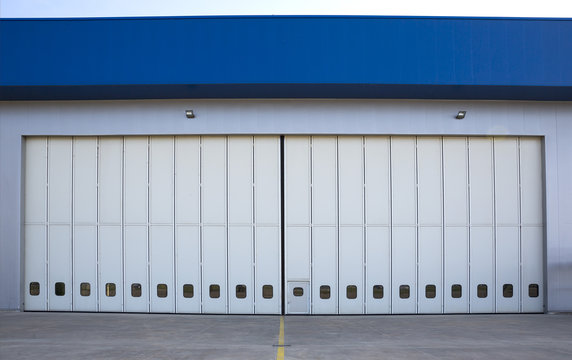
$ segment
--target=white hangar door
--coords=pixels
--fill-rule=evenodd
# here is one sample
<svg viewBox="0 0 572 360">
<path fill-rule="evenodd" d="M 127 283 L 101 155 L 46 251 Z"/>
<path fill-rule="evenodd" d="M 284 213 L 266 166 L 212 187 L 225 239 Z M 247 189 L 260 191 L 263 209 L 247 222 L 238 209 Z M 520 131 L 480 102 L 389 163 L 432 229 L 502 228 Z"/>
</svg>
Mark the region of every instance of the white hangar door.
<svg viewBox="0 0 572 360">
<path fill-rule="evenodd" d="M 515 137 L 313 136 L 286 136 L 284 147 L 285 251 L 286 313 L 330 314 L 543 312 L 544 308 L 543 260 L 544 252 L 542 139 L 538 138 Z"/>
<path fill-rule="evenodd" d="M 127 137 L 30 137 L 26 139 L 24 171 L 25 310 L 148 312 L 278 314 L 281 310 L 280 138 L 275 136 L 135 136 Z"/>
</svg>

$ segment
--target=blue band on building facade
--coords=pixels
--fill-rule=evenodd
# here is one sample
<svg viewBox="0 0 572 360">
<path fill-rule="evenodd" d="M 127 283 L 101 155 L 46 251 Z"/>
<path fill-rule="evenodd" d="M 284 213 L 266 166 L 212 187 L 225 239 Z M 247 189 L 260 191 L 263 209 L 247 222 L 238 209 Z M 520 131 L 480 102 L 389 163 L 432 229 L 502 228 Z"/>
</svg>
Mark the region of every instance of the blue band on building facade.
<svg viewBox="0 0 572 360">
<path fill-rule="evenodd" d="M 203 17 L 106 19 L 0 20 L 0 100 L 137 99 L 162 98 L 391 98 L 545 100 L 572 100 L 572 19 L 503 19 L 473 18 L 260 16 L 256 17 Z"/>
</svg>

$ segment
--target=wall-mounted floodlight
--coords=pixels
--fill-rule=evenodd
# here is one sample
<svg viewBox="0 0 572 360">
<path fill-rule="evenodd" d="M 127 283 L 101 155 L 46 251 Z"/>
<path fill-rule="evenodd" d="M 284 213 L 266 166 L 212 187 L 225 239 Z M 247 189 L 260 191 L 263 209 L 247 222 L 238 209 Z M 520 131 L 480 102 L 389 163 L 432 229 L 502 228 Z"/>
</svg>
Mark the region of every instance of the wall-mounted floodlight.
<svg viewBox="0 0 572 360">
<path fill-rule="evenodd" d="M 458 120 L 464 119 L 466 115 L 466 111 L 459 111 L 456 116 L 455 118 Z"/>
<path fill-rule="evenodd" d="M 188 119 L 195 118 L 195 114 L 194 114 L 193 110 L 185 110 L 185 114 Z"/>
</svg>

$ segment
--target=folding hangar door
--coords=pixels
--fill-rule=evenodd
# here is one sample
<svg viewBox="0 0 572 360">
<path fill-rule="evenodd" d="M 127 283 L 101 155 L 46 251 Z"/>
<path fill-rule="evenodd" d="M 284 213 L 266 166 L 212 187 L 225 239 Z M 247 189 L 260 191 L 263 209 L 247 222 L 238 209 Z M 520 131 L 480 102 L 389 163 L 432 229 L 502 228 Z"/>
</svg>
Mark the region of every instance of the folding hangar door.
<svg viewBox="0 0 572 360">
<path fill-rule="evenodd" d="M 285 194 L 285 257 L 287 313 L 339 314 L 543 312 L 543 176 L 541 139 L 522 137 L 463 137 L 301 136 L 285 138 L 284 152 Z"/>
<path fill-rule="evenodd" d="M 544 304 L 542 146 L 540 138 L 332 136 L 284 136 L 282 153 L 279 136 L 132 136 L 128 137 L 32 137 L 26 138 L 24 206 L 25 270 L 25 310 L 220 313 L 313 313 L 317 314 L 392 313 L 542 312 Z M 284 227 L 281 220 L 282 195 L 284 199 Z"/>
<path fill-rule="evenodd" d="M 153 136 L 149 137 L 30 137 L 25 140 L 25 310 L 217 313 L 280 313 L 281 296 L 280 197 L 280 138 L 275 136 L 175 136 Z"/>
</svg>

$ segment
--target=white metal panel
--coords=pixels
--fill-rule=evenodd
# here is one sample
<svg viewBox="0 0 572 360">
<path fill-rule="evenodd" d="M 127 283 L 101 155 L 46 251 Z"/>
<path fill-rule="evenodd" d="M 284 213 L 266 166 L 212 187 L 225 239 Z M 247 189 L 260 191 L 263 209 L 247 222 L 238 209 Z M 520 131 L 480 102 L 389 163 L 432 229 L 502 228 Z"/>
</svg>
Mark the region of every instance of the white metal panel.
<svg viewBox="0 0 572 360">
<path fill-rule="evenodd" d="M 122 246 L 122 230 L 121 226 L 106 226 L 100 225 L 99 230 L 99 282 L 98 286 L 99 290 L 99 311 L 110 312 L 121 312 L 123 309 L 123 285 Z M 107 291 L 115 287 L 115 294 Z"/>
<path fill-rule="evenodd" d="M 176 291 L 176 312 L 185 313 L 200 313 L 201 295 L 200 268 L 200 228 L 197 226 L 176 226 L 175 254 L 177 290 Z M 192 285 L 192 295 L 188 292 L 186 298 L 183 292 L 184 285 Z"/>
<path fill-rule="evenodd" d="M 363 227 L 340 226 L 339 233 L 339 314 L 359 314 L 363 313 L 364 307 L 364 245 Z M 357 294 L 356 298 L 352 299 L 348 297 L 347 286 L 357 286 Z"/>
<path fill-rule="evenodd" d="M 229 298 L 229 313 L 240 314 L 250 314 L 254 313 L 254 295 L 255 291 L 254 287 L 253 246 L 253 230 L 252 226 L 229 226 L 228 231 L 228 278 L 229 286 L 228 290 Z M 246 297 L 242 298 L 238 298 L 237 289 L 238 284 L 246 286 Z"/>
<path fill-rule="evenodd" d="M 470 257 L 469 290 L 469 309 L 471 313 L 491 313 L 495 311 L 495 253 L 493 220 L 494 188 L 493 155 L 493 138 L 486 138 L 470 137 L 469 142 L 469 176 L 470 190 L 469 194 L 470 216 L 470 247 L 469 251 Z M 479 295 L 479 286 L 481 290 Z"/>
<path fill-rule="evenodd" d="M 277 314 L 281 313 L 281 270 L 280 215 L 280 138 L 276 136 L 256 136 L 254 140 L 254 179 L 255 183 L 254 200 L 255 215 L 254 219 L 256 223 L 255 232 L 255 282 L 251 292 L 254 297 L 255 313 Z M 272 298 L 264 298 L 262 291 L 265 285 L 272 285 Z"/>
<path fill-rule="evenodd" d="M 520 170 L 521 192 L 521 221 L 522 225 L 543 225 L 543 187 L 542 146 L 542 142 L 540 138 L 520 138 Z"/>
<path fill-rule="evenodd" d="M 123 146 L 123 142 L 122 138 L 108 137 L 101 137 L 99 143 L 99 172 L 98 176 L 99 186 L 99 223 L 110 225 L 122 225 L 122 178 L 123 166 L 122 162 Z"/>
<path fill-rule="evenodd" d="M 97 226 L 93 225 L 76 225 L 73 230 L 73 237 L 74 241 L 73 252 L 73 311 L 97 311 L 97 296 L 98 292 L 97 275 Z M 89 283 L 89 295 L 81 294 L 81 283 Z"/>
<path fill-rule="evenodd" d="M 174 277 L 174 137 L 151 137 L 149 150 L 149 216 L 150 227 L 149 231 L 150 267 L 150 308 L 152 312 L 175 312 L 176 291 Z M 167 293 L 164 297 L 159 293 L 158 286 L 167 286 Z"/>
<path fill-rule="evenodd" d="M 179 136 L 174 139 L 175 175 L 175 261 L 176 297 L 176 312 L 189 313 L 201 313 L 201 270 L 200 229 L 198 225 L 200 221 L 200 138 L 191 136 Z M 196 226 L 187 226 L 182 224 L 193 224 Z M 182 291 L 187 287 L 187 292 Z"/>
<path fill-rule="evenodd" d="M 312 137 L 312 222 L 314 226 L 321 225 L 336 225 L 337 221 L 337 166 L 336 147 L 337 141 L 336 137 Z"/>
<path fill-rule="evenodd" d="M 520 307 L 520 278 L 519 280 L 520 268 L 519 227 L 497 227 L 496 232 L 496 311 L 501 313 L 518 312 Z M 503 287 L 506 285 L 512 285 L 512 296 L 507 298 L 503 292 Z"/>
<path fill-rule="evenodd" d="M 365 209 L 365 223 L 369 225 L 390 225 L 390 214 L 391 210 L 390 199 L 390 142 L 389 137 L 367 136 L 365 139 Z"/>
<path fill-rule="evenodd" d="M 312 294 L 312 313 L 317 314 L 336 314 L 338 307 L 337 301 L 338 299 L 338 257 L 337 228 L 334 226 L 322 226 L 316 227 L 312 227 Z M 323 286 L 329 287 L 329 298 L 326 291 L 322 296 L 320 289 Z"/>
<path fill-rule="evenodd" d="M 497 226 L 508 225 L 519 225 L 520 221 L 519 198 L 519 169 L 518 138 L 495 138 L 494 142 L 495 178 L 495 202 L 496 222 Z"/>
<path fill-rule="evenodd" d="M 48 219 L 49 223 L 48 232 L 48 285 L 49 289 L 48 300 L 48 310 L 67 311 L 72 310 L 72 236 L 71 232 L 72 212 L 72 138 L 48 138 Z M 57 295 L 55 291 L 55 285 L 58 281 L 66 285 L 62 295 Z"/>
<path fill-rule="evenodd" d="M 93 137 L 74 137 L 73 154 L 73 210 L 74 224 L 79 225 L 95 225 L 97 221 L 97 138 Z"/>
<path fill-rule="evenodd" d="M 226 206 L 227 197 L 226 188 L 226 137 L 214 137 L 204 136 L 202 140 L 201 177 L 202 191 L 201 200 L 202 224 L 225 225 L 227 220 L 226 215 L 227 211 Z"/>
<path fill-rule="evenodd" d="M 202 261 L 203 265 L 202 278 L 202 313 L 227 313 L 227 234 L 225 226 L 203 226 L 202 235 Z M 220 290 L 220 297 L 212 297 L 208 287 L 212 286 L 219 286 Z"/>
<path fill-rule="evenodd" d="M 253 137 L 234 137 L 230 136 L 228 140 L 228 224 L 247 224 L 251 225 L 253 221 Z"/>
<path fill-rule="evenodd" d="M 310 228 L 308 227 L 287 227 L 286 232 L 286 259 L 285 257 L 286 263 L 287 281 L 301 280 L 310 281 L 310 276 L 311 247 Z"/>
<path fill-rule="evenodd" d="M 199 224 L 200 203 L 199 199 L 200 195 L 200 141 L 199 137 L 183 136 L 179 136 L 175 138 L 175 191 L 176 195 L 175 202 L 175 220 L 177 224 Z"/>
<path fill-rule="evenodd" d="M 468 254 L 469 250 L 468 231 L 468 227 L 446 227 L 444 234 L 444 292 L 444 313 L 467 313 L 469 310 L 469 296 L 470 290 L 468 287 L 468 279 L 469 275 L 468 266 L 469 257 Z M 461 297 L 455 299 L 452 295 L 452 287 L 455 285 L 461 285 Z"/>
<path fill-rule="evenodd" d="M 73 311 L 97 311 L 97 211 L 98 207 L 97 200 L 97 150 L 98 142 L 96 137 L 79 137 L 73 139 L 73 220 L 74 224 L 73 233 Z M 81 286 L 85 283 L 89 284 L 89 292 L 87 288 L 82 295 Z"/>
<path fill-rule="evenodd" d="M 255 300 L 255 312 L 258 314 L 280 314 L 281 310 L 281 255 L 280 232 L 279 227 L 262 227 L 258 226 L 255 230 L 255 255 L 256 262 L 255 273 L 255 281 L 256 287 L 252 290 L 256 292 Z M 265 285 L 272 285 L 272 298 L 264 298 L 262 291 Z"/>
<path fill-rule="evenodd" d="M 442 227 L 431 227 L 425 226 L 418 229 L 418 313 L 441 313 L 443 310 L 443 299 L 442 266 L 443 262 L 442 253 Z M 435 287 L 434 297 L 427 292 L 427 285 Z"/>
<path fill-rule="evenodd" d="M 310 224 L 310 137 L 285 137 L 284 155 L 285 167 L 285 198 L 286 206 L 285 210 L 286 222 L 286 226 L 297 224 Z"/>
<path fill-rule="evenodd" d="M 366 234 L 366 290 L 365 294 L 366 312 L 369 314 L 384 314 L 391 313 L 391 247 L 390 228 L 386 226 L 384 227 L 370 226 L 365 228 Z M 373 298 L 373 286 L 382 286 L 383 297 L 379 298 Z"/>
<path fill-rule="evenodd" d="M 48 139 L 48 217 L 50 224 L 71 224 L 72 192 L 72 139 L 67 137 L 52 137 Z"/>
<path fill-rule="evenodd" d="M 433 225 L 442 226 L 442 181 L 441 176 L 442 172 L 441 165 L 441 149 L 442 147 L 441 138 L 425 137 L 419 137 L 417 140 L 417 163 L 418 185 L 418 222 L 420 226 L 427 225 Z"/>
<path fill-rule="evenodd" d="M 131 225 L 147 225 L 148 221 L 148 137 L 126 137 L 124 140 L 124 223 Z"/>
<path fill-rule="evenodd" d="M 403 313 L 416 313 L 417 309 L 417 285 L 416 281 L 417 271 L 416 227 L 392 227 L 392 313 L 398 314 Z M 409 298 L 404 298 L 400 297 L 400 286 L 409 286 Z"/>
<path fill-rule="evenodd" d="M 25 159 L 24 198 L 25 211 L 24 216 L 25 225 L 24 229 L 25 275 L 25 283 L 24 310 L 47 310 L 47 295 L 48 291 L 47 282 L 47 229 L 46 225 L 47 219 L 47 138 L 33 137 L 26 139 Z M 30 285 L 33 281 L 39 283 L 39 294 L 31 296 L 30 291 Z"/>
<path fill-rule="evenodd" d="M 152 224 L 173 224 L 174 220 L 174 158 L 173 137 L 154 136 L 150 138 L 149 151 L 150 160 L 149 165 L 149 222 Z"/>
<path fill-rule="evenodd" d="M 149 305 L 148 264 L 149 260 L 148 247 L 148 182 L 148 147 L 149 139 L 145 137 L 125 137 L 124 142 L 124 230 L 124 295 L 124 311 L 131 312 L 149 312 Z M 140 296 L 136 296 L 140 292 Z"/>
<path fill-rule="evenodd" d="M 48 283 L 49 287 L 48 302 L 48 310 L 55 311 L 68 311 L 72 310 L 72 260 L 71 237 L 71 226 L 67 225 L 50 225 L 48 228 L 48 245 L 49 243 L 48 256 L 49 260 L 48 267 Z M 62 282 L 65 286 L 65 291 L 60 295 L 54 290 L 57 282 Z"/>
<path fill-rule="evenodd" d="M 280 138 L 276 136 L 256 136 L 254 139 L 254 170 L 255 192 L 255 221 L 257 225 L 266 224 L 278 225 L 280 222 L 280 159 Z"/>
<path fill-rule="evenodd" d="M 454 226 L 468 225 L 468 201 L 467 190 L 468 186 L 467 171 L 467 143 L 466 138 L 443 138 L 443 160 L 444 204 L 444 217 L 445 225 Z"/>
<path fill-rule="evenodd" d="M 98 174 L 99 190 L 99 207 L 98 212 L 99 220 L 98 239 L 99 251 L 98 255 L 99 271 L 98 283 L 99 303 L 99 311 L 123 311 L 123 270 L 122 215 L 122 208 L 123 138 L 101 137 L 99 143 L 99 170 Z M 115 295 L 109 292 L 114 285 Z"/>
<path fill-rule="evenodd" d="M 48 162 L 47 143 L 47 138 L 43 137 L 31 137 L 26 139 L 25 168 L 25 175 L 24 184 L 25 188 L 24 195 L 24 204 L 25 208 L 24 219 L 27 224 L 37 223 L 41 224 L 45 224 L 47 220 L 47 166 Z"/>
<path fill-rule="evenodd" d="M 523 226 L 521 229 L 522 262 L 521 275 L 522 285 L 521 283 L 522 292 L 521 296 L 522 302 L 522 312 L 544 312 L 544 292 L 543 269 L 543 256 L 544 252 L 543 241 L 544 236 L 543 231 L 543 227 L 539 226 Z M 537 295 L 529 290 L 531 285 L 538 287 Z"/>
<path fill-rule="evenodd" d="M 26 225 L 24 229 L 25 233 L 25 287 L 24 310 L 47 310 L 47 296 L 48 292 L 47 279 L 47 225 Z M 39 284 L 39 295 L 31 295 L 30 288 L 32 282 Z M 26 186 L 30 186 L 29 181 Z"/>
<path fill-rule="evenodd" d="M 150 257 L 150 308 L 151 312 L 175 312 L 175 302 L 176 292 L 174 278 L 174 240 L 173 227 L 166 225 L 151 225 L 149 229 Z M 165 297 L 160 297 L 158 287 L 159 285 L 167 287 L 167 293 Z"/>
<path fill-rule="evenodd" d="M 493 226 L 474 226 L 470 228 L 470 289 L 468 289 L 470 296 L 470 313 L 491 313 L 495 312 L 495 252 Z M 486 296 L 482 292 L 479 298 L 478 286 L 486 286 Z"/>
<path fill-rule="evenodd" d="M 126 225 L 124 228 L 124 310 L 127 312 L 149 312 L 149 307 L 148 260 L 148 229 L 146 225 Z M 133 296 L 138 294 L 132 292 L 132 286 L 140 287 L 141 296 Z"/>
<path fill-rule="evenodd" d="M 416 179 L 416 141 L 414 137 L 392 137 L 391 142 L 391 165 L 392 187 L 392 219 L 393 225 L 415 225 L 417 222 Z"/>
<path fill-rule="evenodd" d="M 364 166 L 363 151 L 363 137 L 348 137 L 344 136 L 338 138 L 338 159 L 339 195 L 339 225 L 363 225 L 363 214 Z"/>
<path fill-rule="evenodd" d="M 493 226 L 493 220 L 494 177 L 493 172 L 493 142 L 492 138 L 479 138 L 473 137 L 469 139 L 469 172 L 470 194 L 470 224 L 473 226 L 478 225 Z"/>
</svg>

